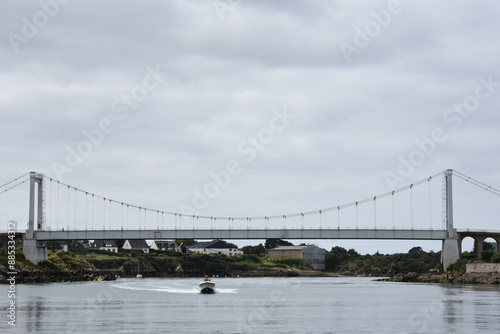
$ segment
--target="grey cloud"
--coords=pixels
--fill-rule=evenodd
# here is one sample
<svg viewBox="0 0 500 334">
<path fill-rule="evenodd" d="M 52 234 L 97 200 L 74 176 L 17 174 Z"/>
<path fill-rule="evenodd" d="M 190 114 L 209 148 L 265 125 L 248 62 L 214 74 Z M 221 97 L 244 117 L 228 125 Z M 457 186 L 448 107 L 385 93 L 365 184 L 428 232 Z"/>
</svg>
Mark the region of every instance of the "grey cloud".
<svg viewBox="0 0 500 334">
<path fill-rule="evenodd" d="M 20 35 L 24 17 L 30 19 L 41 7 L 36 3 L 10 1 L 0 15 L 0 146 L 2 178 L 6 181 L 33 168 L 54 177 L 53 162 L 65 163 L 69 148 L 77 151 L 79 143 L 88 139 L 83 132 L 99 128 L 101 120 L 110 118 L 113 128 L 72 171 L 65 174 L 65 181 L 101 194 L 172 212 L 193 200 L 193 189 L 200 189 L 211 180 L 209 173 L 223 170 L 229 161 L 238 160 L 243 171 L 201 212 L 208 215 L 230 215 L 275 214 L 311 210 L 372 196 L 390 190 L 383 173 L 397 172 L 400 162 L 421 148 L 415 142 L 428 140 L 435 129 L 442 129 L 446 137 L 404 181 L 405 185 L 450 167 L 493 184 L 500 184 L 497 154 L 500 86 L 466 118 L 454 118 L 459 125 L 444 118 L 445 111 L 474 93 L 481 77 L 500 81 L 497 65 L 499 50 L 496 39 L 498 3 L 492 1 L 427 3 L 402 1 L 403 11 L 391 18 L 391 22 L 347 63 L 339 45 L 353 42 L 358 28 L 363 30 L 374 14 L 387 8 L 387 1 L 290 1 L 284 2 L 240 1 L 222 21 L 210 0 L 176 2 L 154 1 L 125 2 L 70 1 L 15 54 L 8 38 L 10 31 Z M 270 125 L 274 110 L 285 108 L 296 116 L 250 163 L 237 148 Z M 158 66 L 168 75 L 124 114 L 112 108 L 116 99 L 139 92 L 148 68 Z M 5 215 L 23 221 L 25 202 L 10 206 Z"/>
</svg>

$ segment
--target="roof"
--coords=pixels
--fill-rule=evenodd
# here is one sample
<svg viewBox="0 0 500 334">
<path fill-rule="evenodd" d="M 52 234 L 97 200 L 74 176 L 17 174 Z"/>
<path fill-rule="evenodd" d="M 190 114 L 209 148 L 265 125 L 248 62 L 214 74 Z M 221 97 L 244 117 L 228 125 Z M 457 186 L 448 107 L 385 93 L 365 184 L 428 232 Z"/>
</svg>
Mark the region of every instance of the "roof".
<svg viewBox="0 0 500 334">
<path fill-rule="evenodd" d="M 173 240 L 155 240 L 154 243 L 156 246 L 164 248 L 164 247 L 168 247 L 167 248 L 172 245 L 177 245 L 175 241 Z"/>
<path fill-rule="evenodd" d="M 216 241 L 200 242 L 199 242 L 187 248 L 192 249 L 205 249 L 203 248 L 212 249 L 230 249 L 235 247 L 228 246 L 226 242 L 219 240 L 214 240 Z"/>
<path fill-rule="evenodd" d="M 326 252 L 326 250 L 322 248 L 318 247 L 314 245 L 309 245 L 305 246 L 279 246 L 269 250 L 272 251 L 290 251 L 301 250 L 303 251 L 307 249 L 311 250 L 314 249 L 318 249 Z"/>
<path fill-rule="evenodd" d="M 93 240 L 95 241 L 90 244 L 90 248 L 94 248 L 109 247 L 117 247 L 117 245 L 115 241 L 113 240 Z M 108 244 L 111 246 L 106 246 Z"/>
<path fill-rule="evenodd" d="M 270 249 L 270 250 L 274 250 L 281 251 L 281 250 L 286 251 L 298 250 L 302 250 L 310 246 L 278 246 L 278 247 Z"/>
<path fill-rule="evenodd" d="M 148 248 L 149 250 L 149 247 L 146 241 L 142 239 L 129 239 L 128 241 L 132 249 L 141 249 Z"/>
</svg>

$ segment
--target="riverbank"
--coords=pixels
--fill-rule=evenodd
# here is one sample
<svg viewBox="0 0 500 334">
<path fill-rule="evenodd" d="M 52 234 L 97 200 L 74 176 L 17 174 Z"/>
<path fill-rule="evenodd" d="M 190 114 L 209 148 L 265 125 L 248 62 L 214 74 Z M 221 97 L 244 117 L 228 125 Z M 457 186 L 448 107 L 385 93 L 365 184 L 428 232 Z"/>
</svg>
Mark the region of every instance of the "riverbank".
<svg viewBox="0 0 500 334">
<path fill-rule="evenodd" d="M 379 254 L 362 256 L 346 251 L 347 257 L 336 262 L 337 272 L 327 272 L 315 271 L 306 260 L 295 258 L 280 258 L 260 257 L 256 255 L 245 255 L 238 257 L 229 257 L 222 255 L 190 254 L 155 252 L 148 254 L 133 252 L 111 253 L 103 251 L 94 251 L 81 253 L 49 252 L 48 261 L 35 265 L 26 260 L 21 252 L 16 253 L 16 261 L 14 270 L 6 270 L 8 260 L 6 254 L 0 254 L 0 283 L 7 283 L 8 271 L 17 271 L 16 283 L 38 283 L 113 280 L 117 277 L 135 277 L 139 273 L 144 277 L 202 277 L 206 275 L 217 277 L 311 277 L 334 276 L 369 277 L 391 277 L 385 280 L 397 282 L 454 283 L 487 284 L 500 284 L 500 274 L 461 274 L 465 269 L 465 262 L 457 265 L 457 271 L 452 270 L 448 273 L 430 272 L 428 267 L 435 262 L 436 254 L 417 253 L 386 255 Z M 407 267 L 414 267 L 414 270 L 402 270 Z M 424 261 L 429 265 L 423 266 Z"/>
</svg>

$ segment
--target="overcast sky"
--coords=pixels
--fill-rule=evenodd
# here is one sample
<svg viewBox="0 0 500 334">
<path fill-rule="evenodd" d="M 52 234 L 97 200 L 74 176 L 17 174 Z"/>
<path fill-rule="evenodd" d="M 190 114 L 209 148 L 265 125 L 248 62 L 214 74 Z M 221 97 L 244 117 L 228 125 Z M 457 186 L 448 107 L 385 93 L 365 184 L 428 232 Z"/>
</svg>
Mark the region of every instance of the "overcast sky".
<svg viewBox="0 0 500 334">
<path fill-rule="evenodd" d="M 500 139 L 499 3 L 495 1 L 285 1 L 218 0 L 214 1 L 81 1 L 43 0 L 39 1 L 3 1 L 0 16 L 0 184 L 32 170 L 93 193 L 132 204 L 160 210 L 210 216 L 254 216 L 277 215 L 321 209 L 360 200 L 398 188 L 451 168 L 499 189 Z M 457 180 L 456 193 L 456 226 L 500 230 L 498 197 Z M 328 249 L 337 244 L 364 253 L 405 251 L 420 244 L 427 250 L 440 250 L 440 243 L 418 242 L 321 241 L 312 241 Z M 15 219 L 23 229 L 27 220 L 28 188 L 26 184 L 0 195 L 2 221 Z M 336 226 L 331 217 L 322 217 L 322 226 Z"/>
</svg>

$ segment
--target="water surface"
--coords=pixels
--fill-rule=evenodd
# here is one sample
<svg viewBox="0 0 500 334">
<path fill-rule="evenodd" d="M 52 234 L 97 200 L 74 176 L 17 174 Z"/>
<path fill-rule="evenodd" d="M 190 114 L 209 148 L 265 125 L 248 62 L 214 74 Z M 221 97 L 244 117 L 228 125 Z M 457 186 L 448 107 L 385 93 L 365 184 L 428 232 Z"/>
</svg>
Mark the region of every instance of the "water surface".
<svg viewBox="0 0 500 334">
<path fill-rule="evenodd" d="M 498 333 L 500 308 L 500 287 L 481 285 L 455 285 L 376 282 L 369 278 L 220 278 L 212 280 L 217 284 L 217 292 L 212 295 L 199 294 L 196 284 L 202 279 L 192 278 L 177 279 L 169 278 L 122 279 L 110 282 L 54 283 L 17 286 L 16 302 L 17 308 L 15 329 L 8 325 L 5 310 L 0 325 L 0 332 L 25 333 L 257 333 L 468 333 L 474 332 Z M 7 286 L 3 285 L 0 289 L 0 305 L 4 311 L 8 305 Z"/>
</svg>

